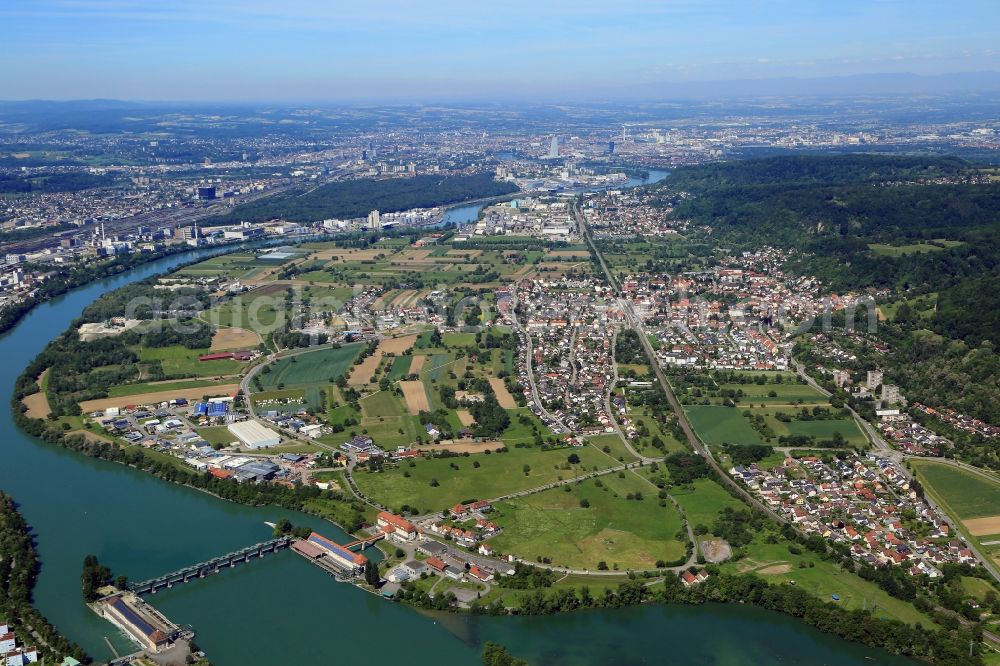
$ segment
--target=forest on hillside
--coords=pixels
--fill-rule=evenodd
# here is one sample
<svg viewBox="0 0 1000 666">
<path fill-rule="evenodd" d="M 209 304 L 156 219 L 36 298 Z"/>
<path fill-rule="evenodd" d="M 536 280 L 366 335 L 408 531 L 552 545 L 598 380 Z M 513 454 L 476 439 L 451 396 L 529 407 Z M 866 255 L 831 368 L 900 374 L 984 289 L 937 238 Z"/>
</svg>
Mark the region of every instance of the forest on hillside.
<svg viewBox="0 0 1000 666">
<path fill-rule="evenodd" d="M 333 218 L 344 219 L 363 217 L 374 209 L 385 213 L 447 205 L 475 199 L 505 195 L 518 191 L 517 186 L 512 183 L 497 181 L 489 173 L 464 176 L 421 175 L 408 178 L 352 180 L 327 184 L 308 192 L 294 191 L 235 207 L 231 212 L 202 221 L 203 226 L 236 224 L 243 221 L 257 222 L 280 218 L 298 222 L 310 222 Z"/>
<path fill-rule="evenodd" d="M 799 250 L 786 267 L 792 273 L 816 276 L 833 293 L 888 291 L 888 300 L 901 301 L 891 321 L 881 325 L 879 335 L 895 352 L 884 361 L 893 380 L 901 383 L 908 398 L 936 406 L 947 405 L 995 423 L 1000 416 L 999 358 L 994 348 L 1000 326 L 1000 183 L 976 182 L 977 166 L 954 157 L 855 155 L 786 156 L 679 168 L 658 186 L 660 204 L 674 206 L 674 214 L 707 231 L 703 236 L 717 246 L 751 248 L 764 244 Z M 908 302 L 922 297 L 934 306 L 918 314 Z"/>
</svg>

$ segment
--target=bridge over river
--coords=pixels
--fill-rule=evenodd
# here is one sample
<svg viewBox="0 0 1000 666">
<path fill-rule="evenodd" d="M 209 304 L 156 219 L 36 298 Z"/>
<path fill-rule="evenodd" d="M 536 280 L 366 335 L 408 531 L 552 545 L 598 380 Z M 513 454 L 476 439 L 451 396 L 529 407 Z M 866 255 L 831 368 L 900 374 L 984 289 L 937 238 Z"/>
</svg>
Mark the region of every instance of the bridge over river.
<svg viewBox="0 0 1000 666">
<path fill-rule="evenodd" d="M 217 573 L 224 568 L 233 568 L 239 564 L 248 563 L 255 558 L 263 558 L 266 554 L 290 547 L 294 539 L 288 536 L 284 536 L 279 538 L 257 544 L 196 564 L 181 569 L 165 575 L 138 583 L 129 584 L 128 590 L 138 595 L 149 594 L 155 594 L 157 590 L 171 588 L 176 584 L 185 583 Z"/>
</svg>

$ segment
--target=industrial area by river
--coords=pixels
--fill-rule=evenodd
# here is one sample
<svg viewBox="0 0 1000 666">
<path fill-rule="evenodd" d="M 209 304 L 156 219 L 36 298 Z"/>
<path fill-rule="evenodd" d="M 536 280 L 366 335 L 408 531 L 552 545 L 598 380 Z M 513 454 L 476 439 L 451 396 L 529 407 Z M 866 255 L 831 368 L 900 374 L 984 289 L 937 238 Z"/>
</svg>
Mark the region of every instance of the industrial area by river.
<svg viewBox="0 0 1000 666">
<path fill-rule="evenodd" d="M 639 664 L 643 663 L 780 664 L 912 664 L 907 660 L 823 634 L 792 618 L 745 605 L 650 606 L 543 617 L 483 617 L 453 614 L 429 616 L 334 580 L 301 558 L 285 550 L 259 561 L 159 593 L 153 598 L 157 607 L 175 622 L 196 628 L 198 642 L 215 664 L 316 663 L 362 660 L 376 654 L 380 662 L 416 664 L 474 664 L 485 640 L 499 641 L 533 664 Z M 84 605 L 80 589 L 81 565 L 87 553 L 134 580 L 153 577 L 270 538 L 268 523 L 287 517 L 295 524 L 308 525 L 338 541 L 351 538 L 321 519 L 276 508 L 239 506 L 113 463 L 94 460 L 33 439 L 16 429 L 8 409 L 14 382 L 26 364 L 102 293 L 192 260 L 194 252 L 165 258 L 112 279 L 94 283 L 38 307 L 0 340 L 0 404 L 0 488 L 12 495 L 35 532 L 42 564 L 34 604 L 62 631 L 100 661 L 112 657 L 106 638 L 124 655 L 136 647 Z M 462 216 L 478 214 L 477 207 L 467 207 Z"/>
</svg>

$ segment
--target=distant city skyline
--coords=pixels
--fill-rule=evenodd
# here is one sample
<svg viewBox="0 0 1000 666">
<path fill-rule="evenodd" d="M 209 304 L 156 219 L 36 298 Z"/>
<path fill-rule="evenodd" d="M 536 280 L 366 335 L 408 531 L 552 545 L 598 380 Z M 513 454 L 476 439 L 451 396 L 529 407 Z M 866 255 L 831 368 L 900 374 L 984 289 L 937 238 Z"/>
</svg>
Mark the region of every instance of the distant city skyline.
<svg viewBox="0 0 1000 666">
<path fill-rule="evenodd" d="M 164 0 L 154 3 L 135 0 L 7 0 L 0 8 L 3 39 L 0 48 L 0 98 L 75 99 L 101 97 L 125 99 L 211 101 L 343 101 L 531 99 L 547 100 L 657 97 L 657 90 L 684 90 L 676 84 L 707 81 L 841 77 L 876 73 L 933 76 L 955 72 L 1000 72 L 1000 2 L 977 0 L 944 4 L 925 0 L 847 0 L 833 4 L 796 1 L 676 0 L 617 3 L 589 0 L 536 2 L 476 3 L 442 0 L 426 3 L 391 0 L 371 4 L 292 0 L 276 3 L 259 0 Z"/>
</svg>

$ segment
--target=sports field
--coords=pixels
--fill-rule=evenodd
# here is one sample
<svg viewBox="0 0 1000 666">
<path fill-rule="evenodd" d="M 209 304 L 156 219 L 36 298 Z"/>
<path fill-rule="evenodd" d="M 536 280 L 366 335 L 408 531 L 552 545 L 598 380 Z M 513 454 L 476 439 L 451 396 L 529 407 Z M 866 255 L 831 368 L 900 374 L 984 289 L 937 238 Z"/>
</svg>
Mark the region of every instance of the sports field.
<svg viewBox="0 0 1000 666">
<path fill-rule="evenodd" d="M 294 387 L 327 383 L 337 378 L 350 368 L 354 360 L 363 349 L 363 344 L 357 343 L 336 348 L 324 349 L 281 359 L 272 365 L 269 373 L 258 373 L 264 390 L 273 390 L 281 383 L 286 387 Z"/>
<path fill-rule="evenodd" d="M 692 426 L 704 442 L 711 445 L 720 445 L 725 443 L 742 444 L 762 444 L 761 439 L 742 415 L 739 408 L 710 405 L 694 405 L 684 407 Z"/>
</svg>

